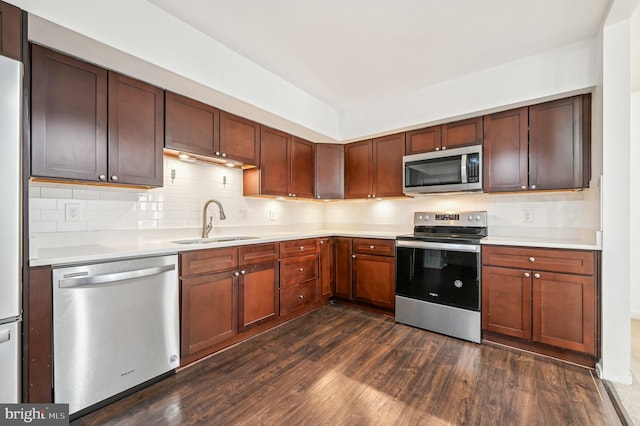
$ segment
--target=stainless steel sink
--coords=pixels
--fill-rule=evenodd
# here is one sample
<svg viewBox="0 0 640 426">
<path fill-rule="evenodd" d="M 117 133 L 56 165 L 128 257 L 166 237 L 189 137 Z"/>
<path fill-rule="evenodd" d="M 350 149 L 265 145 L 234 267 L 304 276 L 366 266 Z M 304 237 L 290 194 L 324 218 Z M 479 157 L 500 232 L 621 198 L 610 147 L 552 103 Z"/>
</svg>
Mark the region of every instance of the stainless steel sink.
<svg viewBox="0 0 640 426">
<path fill-rule="evenodd" d="M 172 243 L 189 245 L 190 244 L 203 244 L 221 242 L 237 241 L 257 239 L 261 237 L 249 236 L 219 236 L 221 237 L 200 238 L 180 240 L 171 241 Z"/>
</svg>

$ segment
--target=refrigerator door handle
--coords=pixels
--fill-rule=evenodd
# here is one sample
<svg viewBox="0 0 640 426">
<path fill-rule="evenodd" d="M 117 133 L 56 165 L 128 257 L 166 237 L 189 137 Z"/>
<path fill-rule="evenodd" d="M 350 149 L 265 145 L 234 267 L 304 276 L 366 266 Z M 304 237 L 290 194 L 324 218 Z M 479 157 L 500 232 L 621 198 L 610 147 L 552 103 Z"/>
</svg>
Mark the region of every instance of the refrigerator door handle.
<svg viewBox="0 0 640 426">
<path fill-rule="evenodd" d="M 10 330 L 0 330 L 0 344 L 10 341 L 11 337 Z"/>
</svg>

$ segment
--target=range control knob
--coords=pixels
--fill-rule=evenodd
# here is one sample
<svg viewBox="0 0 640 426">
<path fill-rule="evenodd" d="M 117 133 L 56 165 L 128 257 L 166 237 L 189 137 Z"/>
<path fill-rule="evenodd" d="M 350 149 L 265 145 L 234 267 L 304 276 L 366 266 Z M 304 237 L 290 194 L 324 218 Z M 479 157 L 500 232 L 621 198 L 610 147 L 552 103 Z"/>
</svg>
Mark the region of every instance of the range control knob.
<svg viewBox="0 0 640 426">
<path fill-rule="evenodd" d="M 476 217 L 475 215 L 475 220 L 478 221 L 482 220 L 481 219 L 481 218 L 478 214 Z"/>
<path fill-rule="evenodd" d="M 472 221 L 473 220 L 473 216 L 469 216 L 468 219 L 468 221 Z"/>
</svg>

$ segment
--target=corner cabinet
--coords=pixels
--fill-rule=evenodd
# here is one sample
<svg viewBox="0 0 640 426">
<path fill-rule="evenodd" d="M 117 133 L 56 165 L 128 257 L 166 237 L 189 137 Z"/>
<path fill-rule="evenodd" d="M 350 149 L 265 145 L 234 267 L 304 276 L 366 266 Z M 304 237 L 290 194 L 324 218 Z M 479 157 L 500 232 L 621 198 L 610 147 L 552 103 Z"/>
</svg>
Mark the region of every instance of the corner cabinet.
<svg viewBox="0 0 640 426">
<path fill-rule="evenodd" d="M 164 96 L 161 89 L 38 46 L 32 45 L 32 176 L 37 177 L 148 186 L 162 186 L 162 151 L 164 143 Z"/>
<path fill-rule="evenodd" d="M 530 350 L 547 349 L 560 358 L 568 350 L 596 357 L 599 353 L 597 331 L 598 317 L 597 264 L 597 253 L 591 251 L 497 246 L 482 246 L 482 328 L 489 341 L 496 335 L 509 336 L 538 344 Z"/>
<path fill-rule="evenodd" d="M 484 192 L 576 189 L 588 187 L 590 178 L 590 157 L 591 99 L 590 95 L 582 95 L 488 115 L 484 117 Z"/>
<path fill-rule="evenodd" d="M 0 54 L 22 62 L 22 14 L 19 8 L 10 4 L 0 1 Z"/>
<path fill-rule="evenodd" d="M 403 179 L 402 160 L 405 150 L 405 133 L 391 135 L 377 138 L 372 140 L 350 143 L 345 146 L 345 198 L 374 198 L 403 196 Z"/>
</svg>

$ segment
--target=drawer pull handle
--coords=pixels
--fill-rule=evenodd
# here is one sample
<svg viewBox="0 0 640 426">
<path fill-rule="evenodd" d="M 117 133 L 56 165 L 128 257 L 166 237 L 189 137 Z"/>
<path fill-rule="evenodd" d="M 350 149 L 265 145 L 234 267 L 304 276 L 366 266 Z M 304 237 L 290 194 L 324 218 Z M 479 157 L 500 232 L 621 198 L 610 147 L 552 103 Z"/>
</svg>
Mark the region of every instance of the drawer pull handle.
<svg viewBox="0 0 640 426">
<path fill-rule="evenodd" d="M 298 268 L 299 272 L 303 272 L 304 270 L 304 268 L 299 268 L 299 270 Z"/>
<path fill-rule="evenodd" d="M 534 276 L 534 277 L 538 279 L 542 276 L 538 273 L 535 273 Z"/>
<path fill-rule="evenodd" d="M 304 299 L 304 295 L 300 295 L 299 298 L 300 300 Z"/>
<path fill-rule="evenodd" d="M 525 272 L 524 275 L 524 277 L 528 278 L 530 277 L 530 273 L 529 272 Z"/>
<path fill-rule="evenodd" d="M 300 250 L 304 250 L 304 246 L 300 246 L 299 249 Z"/>
<path fill-rule="evenodd" d="M 531 263 L 535 262 L 536 258 L 535 260 L 535 257 L 531 257 L 528 259 Z"/>
<path fill-rule="evenodd" d="M 374 245 L 370 245 L 369 248 L 370 249 L 375 249 L 375 246 Z"/>
</svg>

